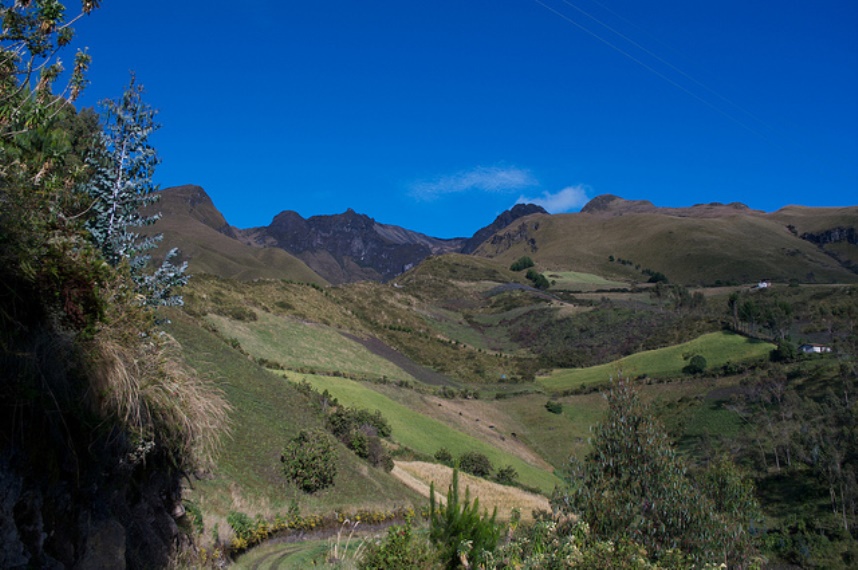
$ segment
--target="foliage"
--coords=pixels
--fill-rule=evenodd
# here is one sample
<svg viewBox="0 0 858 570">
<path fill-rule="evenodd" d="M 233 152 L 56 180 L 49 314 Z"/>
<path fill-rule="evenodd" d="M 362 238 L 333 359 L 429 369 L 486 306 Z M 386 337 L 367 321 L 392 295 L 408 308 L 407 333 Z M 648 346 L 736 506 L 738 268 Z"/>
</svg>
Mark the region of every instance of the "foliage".
<svg viewBox="0 0 858 570">
<path fill-rule="evenodd" d="M 334 411 L 327 415 L 327 425 L 331 433 L 361 458 L 368 459 L 373 466 L 381 467 L 390 472 L 393 467 L 393 462 L 380 440 L 380 437 L 389 437 L 391 433 L 390 425 L 378 409 L 373 412 L 367 409 L 338 406 Z"/>
<path fill-rule="evenodd" d="M 448 490 L 446 504 L 440 507 L 436 504 L 434 484 L 430 487 L 430 540 L 438 547 L 439 559 L 445 568 L 453 569 L 470 564 L 478 568 L 497 547 L 501 533 L 501 527 L 496 521 L 496 509 L 489 518 L 486 513 L 479 514 L 479 499 L 470 500 L 470 491 L 466 489 L 464 500 L 460 503 L 458 479 L 458 470 L 454 470 L 452 482 Z"/>
<path fill-rule="evenodd" d="M 329 437 L 325 432 L 318 430 L 303 430 L 287 444 L 281 456 L 285 476 L 302 490 L 308 493 L 313 493 L 333 485 L 337 472 L 337 468 L 335 448 Z"/>
<path fill-rule="evenodd" d="M 561 414 L 563 409 L 562 403 L 556 400 L 548 400 L 544 406 L 547 411 L 554 414 Z"/>
<path fill-rule="evenodd" d="M 606 395 L 609 409 L 605 420 L 596 427 L 592 449 L 583 462 L 572 461 L 569 491 L 555 495 L 554 506 L 567 514 L 577 513 L 588 523 L 596 540 L 633 540 L 641 545 L 656 559 L 677 548 L 700 562 L 723 559 L 730 564 L 741 562 L 732 558 L 754 549 L 750 548 L 726 550 L 728 536 L 748 542 L 748 536 L 742 532 L 750 513 L 720 512 L 716 504 L 687 475 L 685 463 L 670 445 L 663 427 L 653 417 L 628 381 L 620 380 L 613 383 Z"/>
<path fill-rule="evenodd" d="M 656 271 L 650 271 L 648 273 L 650 276 L 647 282 L 650 283 L 669 283 L 668 279 L 663 273 Z M 648 271 L 644 271 L 645 274 Z"/>
<path fill-rule="evenodd" d="M 542 274 L 530 268 L 526 274 L 526 278 L 530 280 L 537 289 L 547 289 L 550 287 L 550 283 L 546 277 Z"/>
<path fill-rule="evenodd" d="M 703 373 L 706 369 L 708 364 L 706 358 L 700 354 L 696 354 L 690 358 L 689 363 L 683 369 L 684 373 L 694 375 Z"/>
<path fill-rule="evenodd" d="M 440 463 L 448 466 L 452 466 L 453 462 L 453 456 L 451 452 L 445 447 L 441 447 L 436 451 L 434 455 L 434 459 Z"/>
<path fill-rule="evenodd" d="M 394 525 L 388 528 L 387 533 L 383 540 L 369 544 L 363 554 L 358 565 L 359 570 L 381 570 L 392 569 L 415 570 L 432 568 L 434 561 L 434 552 L 429 542 L 415 534 L 411 519 L 407 518 L 404 525 Z"/>
<path fill-rule="evenodd" d="M 529 256 L 523 256 L 511 264 L 510 269 L 512 271 L 519 271 L 536 266 L 534 262 Z"/>
<path fill-rule="evenodd" d="M 799 354 L 796 345 L 788 340 L 780 340 L 777 344 L 775 349 L 770 352 L 770 360 L 773 362 L 793 362 L 798 358 Z"/>
<path fill-rule="evenodd" d="M 80 17 L 93 11 L 101 3 L 97 0 L 82 0 L 80 15 L 67 20 L 65 6 L 57 0 L 43 0 L 38 2 L 1 2 L 0 7 L 3 23 L 0 33 L 0 138 L 7 140 L 38 128 L 51 120 L 67 102 L 75 101 L 87 83 L 85 75 L 91 60 L 89 55 L 80 50 L 76 53 L 72 70 L 59 96 L 55 94 L 56 83 L 65 71 L 57 53 L 70 44 L 74 36 L 73 23 Z"/>
<path fill-rule="evenodd" d="M 580 520 L 574 522 L 542 515 L 531 525 L 515 524 L 509 540 L 492 557 L 491 564 L 486 567 L 532 570 L 580 568 L 590 570 L 683 570 L 693 566 L 693 562 L 677 550 L 668 552 L 657 562 L 648 561 L 646 548 L 631 540 L 606 541 L 594 539 L 587 523 Z M 715 570 L 715 565 L 707 564 L 702 568 Z"/>
<path fill-rule="evenodd" d="M 460 455 L 457 463 L 459 468 L 463 471 L 470 474 L 481 477 L 489 477 L 494 469 L 490 460 L 485 454 L 475 451 L 468 451 Z"/>
<path fill-rule="evenodd" d="M 494 479 L 497 482 L 504 485 L 513 485 L 517 484 L 518 474 L 516 470 L 510 464 L 504 467 L 499 469 L 495 475 Z"/>
<path fill-rule="evenodd" d="M 152 178 L 159 160 L 154 149 L 148 144 L 148 138 L 157 128 L 154 121 L 155 111 L 142 101 L 143 89 L 133 78 L 120 99 L 104 101 L 104 133 L 101 141 L 88 161 L 94 173 L 86 185 L 86 189 L 93 201 L 87 217 L 86 226 L 94 242 L 106 260 L 114 267 L 126 259 L 138 290 L 150 305 L 182 305 L 181 297 L 173 294 L 173 289 L 187 284 L 186 265 L 177 266 L 171 261 L 179 254 L 177 249 L 171 249 L 155 272 L 144 271 L 152 256 L 143 253 L 154 248 L 163 236 L 143 236 L 131 230 L 154 224 L 160 218 L 159 214 L 145 215 L 143 209 L 159 200 Z"/>
</svg>

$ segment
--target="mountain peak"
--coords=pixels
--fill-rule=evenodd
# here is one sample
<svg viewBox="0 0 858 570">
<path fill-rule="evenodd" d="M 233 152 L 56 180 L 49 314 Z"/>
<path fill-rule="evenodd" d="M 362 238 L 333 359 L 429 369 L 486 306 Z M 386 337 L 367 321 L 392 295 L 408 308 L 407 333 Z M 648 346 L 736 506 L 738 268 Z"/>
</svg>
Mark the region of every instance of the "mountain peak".
<svg viewBox="0 0 858 570">
<path fill-rule="evenodd" d="M 462 249 L 462 253 L 467 254 L 471 253 L 477 249 L 480 245 L 494 234 L 506 227 L 516 220 L 522 217 L 534 214 L 549 214 L 546 210 L 540 206 L 535 204 L 517 204 L 510 209 L 503 212 L 489 225 L 477 231 L 472 238 L 470 238 Z"/>
</svg>

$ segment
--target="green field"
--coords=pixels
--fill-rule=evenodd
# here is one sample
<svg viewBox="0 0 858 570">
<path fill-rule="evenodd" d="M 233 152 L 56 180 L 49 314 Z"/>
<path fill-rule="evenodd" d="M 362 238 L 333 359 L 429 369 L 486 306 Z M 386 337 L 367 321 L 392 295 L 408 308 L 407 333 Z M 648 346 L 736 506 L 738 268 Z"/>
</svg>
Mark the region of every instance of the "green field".
<svg viewBox="0 0 858 570">
<path fill-rule="evenodd" d="M 765 358 L 775 346 L 769 343 L 726 332 L 716 332 L 707 334 L 686 343 L 655 350 L 641 352 L 610 363 L 581 369 L 556 369 L 548 376 L 537 379 L 538 383 L 550 392 L 559 392 L 594 384 L 605 383 L 609 378 L 618 376 L 635 377 L 646 375 L 650 377 L 675 377 L 683 375 L 682 369 L 687 365 L 689 357 L 699 354 L 706 358 L 709 369 L 719 367 L 728 362 L 739 362 Z"/>
<path fill-rule="evenodd" d="M 595 274 L 572 271 L 546 271 L 542 273 L 552 282 L 551 289 L 558 290 L 591 291 L 599 289 L 605 289 L 626 288 L 630 285 L 624 282 L 609 280 Z"/>
<path fill-rule="evenodd" d="M 324 372 L 343 372 L 376 378 L 386 377 L 395 380 L 416 381 L 413 377 L 389 361 L 374 354 L 360 344 L 345 337 L 336 330 L 323 325 L 307 323 L 294 319 L 277 316 L 257 310 L 257 321 L 238 321 L 212 314 L 206 317 L 224 337 L 237 339 L 244 350 L 256 357 L 264 358 L 291 368 L 308 368 Z"/>
<path fill-rule="evenodd" d="M 556 484 L 561 483 L 553 474 L 533 466 L 516 456 L 501 450 L 481 440 L 462 433 L 439 421 L 420 414 L 405 406 L 372 389 L 366 384 L 340 378 L 310 375 L 297 375 L 289 373 L 289 379 L 306 380 L 318 390 L 327 390 L 343 404 L 375 410 L 380 410 L 391 426 L 393 440 L 415 451 L 432 456 L 440 447 L 446 447 L 455 457 L 466 451 L 478 451 L 485 454 L 496 468 L 511 464 L 519 474 L 520 483 L 538 488 L 545 493 L 551 492 Z"/>
</svg>

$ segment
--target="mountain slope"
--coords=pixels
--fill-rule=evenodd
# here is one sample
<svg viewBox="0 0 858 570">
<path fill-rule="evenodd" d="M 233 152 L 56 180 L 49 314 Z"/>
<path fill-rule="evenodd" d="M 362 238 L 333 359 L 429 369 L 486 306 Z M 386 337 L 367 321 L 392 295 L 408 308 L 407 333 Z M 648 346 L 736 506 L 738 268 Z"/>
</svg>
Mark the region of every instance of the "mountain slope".
<svg viewBox="0 0 858 570">
<path fill-rule="evenodd" d="M 315 216 L 305 219 L 293 211 L 284 211 L 277 215 L 269 226 L 238 231 L 240 237 L 246 244 L 258 247 L 275 247 L 289 252 L 304 261 L 308 266 L 331 282 L 336 283 L 364 280 L 387 281 L 429 255 L 458 250 L 463 240 L 458 239 L 446 240 L 431 237 L 395 226 L 380 224 L 373 219 L 350 209 L 343 213 L 329 216 Z"/>
<path fill-rule="evenodd" d="M 543 269 L 585 271 L 609 277 L 644 281 L 648 278 L 640 270 L 649 269 L 663 273 L 674 282 L 690 284 L 710 284 L 720 281 L 750 282 L 764 278 L 779 281 L 795 279 L 805 282 L 856 282 L 858 276 L 813 243 L 792 233 L 783 224 L 784 215 L 771 215 L 751 210 L 740 204 L 711 204 L 679 209 L 658 208 L 645 201 L 629 202 L 613 196 L 599 196 L 577 214 L 549 215 L 535 214 L 517 221 L 485 242 L 475 251 L 477 255 L 494 258 L 508 263 L 523 255 L 531 256 Z M 839 221 L 846 227 L 858 227 L 858 208 L 845 208 L 839 215 Z M 610 258 L 629 260 L 631 264 L 611 263 Z M 807 214 L 810 221 L 816 209 Z"/>
<path fill-rule="evenodd" d="M 162 217 L 153 227 L 153 231 L 165 234 L 163 244 L 169 247 L 179 247 L 182 258 L 188 261 L 191 273 L 208 273 L 227 278 L 246 280 L 261 278 L 286 279 L 295 281 L 326 284 L 325 280 L 313 271 L 303 262 L 283 250 L 255 248 L 238 241 L 236 234 L 202 188 L 192 185 L 185 185 L 166 189 L 160 192 L 161 199 L 152 209 L 162 212 Z"/>
</svg>

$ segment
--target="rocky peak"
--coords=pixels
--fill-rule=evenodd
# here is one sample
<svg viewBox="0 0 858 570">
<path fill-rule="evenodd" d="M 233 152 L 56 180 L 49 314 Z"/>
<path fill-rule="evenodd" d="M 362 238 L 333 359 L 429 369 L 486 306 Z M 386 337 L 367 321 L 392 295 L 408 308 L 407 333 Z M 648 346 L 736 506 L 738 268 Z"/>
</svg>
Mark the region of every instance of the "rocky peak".
<svg viewBox="0 0 858 570">
<path fill-rule="evenodd" d="M 508 226 L 520 218 L 534 214 L 547 214 L 548 212 L 543 208 L 535 204 L 516 204 L 514 207 L 501 213 L 491 224 L 477 231 L 472 238 L 468 239 L 460 253 L 469 254 L 473 252 L 484 242 L 489 239 L 495 234 Z"/>
</svg>

